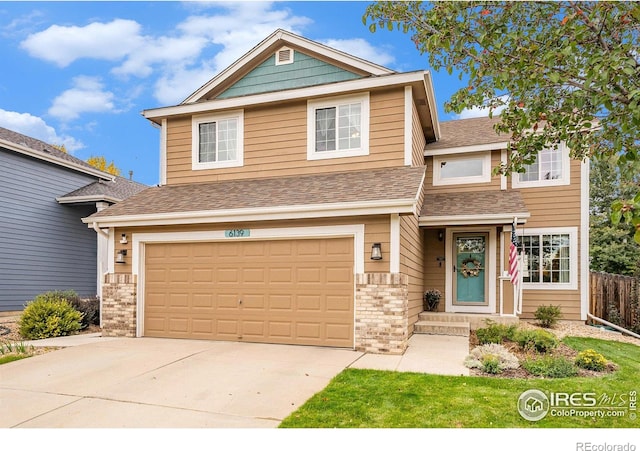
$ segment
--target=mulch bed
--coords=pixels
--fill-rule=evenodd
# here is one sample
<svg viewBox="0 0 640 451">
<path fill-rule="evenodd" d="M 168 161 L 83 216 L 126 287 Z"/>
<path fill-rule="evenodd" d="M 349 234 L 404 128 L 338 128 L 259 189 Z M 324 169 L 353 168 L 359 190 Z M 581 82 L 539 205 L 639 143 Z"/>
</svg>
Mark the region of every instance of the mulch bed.
<svg viewBox="0 0 640 451">
<path fill-rule="evenodd" d="M 488 374 L 476 368 L 470 369 L 470 375 L 475 376 L 489 377 L 509 379 L 545 379 L 545 377 L 533 375 L 520 366 L 519 369 L 505 370 L 498 374 Z M 528 358 L 533 358 L 540 357 L 541 354 L 531 351 L 525 351 L 516 342 L 506 342 L 502 344 L 508 351 L 516 356 L 520 362 Z M 574 377 L 600 377 L 615 372 L 618 368 L 612 363 L 608 363 L 607 367 L 604 371 L 599 372 L 583 369 L 577 367 L 577 375 Z M 546 354 L 548 356 L 563 356 L 571 360 L 575 359 L 579 352 L 561 342 L 553 351 Z M 480 345 L 475 331 L 470 331 L 469 348 L 470 352 L 474 348 Z"/>
</svg>

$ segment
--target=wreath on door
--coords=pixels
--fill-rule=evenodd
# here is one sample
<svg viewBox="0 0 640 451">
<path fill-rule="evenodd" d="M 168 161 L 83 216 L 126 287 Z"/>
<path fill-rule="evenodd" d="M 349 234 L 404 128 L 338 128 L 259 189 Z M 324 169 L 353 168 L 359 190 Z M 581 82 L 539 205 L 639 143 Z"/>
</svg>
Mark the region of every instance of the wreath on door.
<svg viewBox="0 0 640 451">
<path fill-rule="evenodd" d="M 461 272 L 464 278 L 473 277 L 478 277 L 480 272 L 483 268 L 481 266 L 481 262 L 478 260 L 470 257 L 462 260 L 462 265 Z"/>
</svg>

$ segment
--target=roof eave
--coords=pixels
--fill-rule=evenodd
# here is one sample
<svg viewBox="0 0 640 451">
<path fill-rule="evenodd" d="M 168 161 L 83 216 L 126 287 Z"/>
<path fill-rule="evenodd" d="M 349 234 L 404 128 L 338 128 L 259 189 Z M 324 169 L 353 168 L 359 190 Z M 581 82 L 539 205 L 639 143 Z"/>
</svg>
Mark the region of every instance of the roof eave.
<svg viewBox="0 0 640 451">
<path fill-rule="evenodd" d="M 445 147 L 437 149 L 430 149 L 426 148 L 424 152 L 424 156 L 433 156 L 445 154 L 448 155 L 452 154 L 477 152 L 495 150 L 504 150 L 508 149 L 509 141 L 501 141 L 499 142 L 462 146 Z"/>
<path fill-rule="evenodd" d="M 112 227 L 137 226 L 174 225 L 214 223 L 259 221 L 336 217 L 387 214 L 414 214 L 417 207 L 417 198 L 387 200 L 343 202 L 335 203 L 252 208 L 185 212 L 138 215 L 104 216 L 82 218 L 82 221 L 91 227 L 96 223 L 102 228 Z"/>
<path fill-rule="evenodd" d="M 236 108 L 293 100 L 305 99 L 322 96 L 361 91 L 371 89 L 391 86 L 404 85 L 417 82 L 424 82 L 425 71 L 419 71 L 398 74 L 394 73 L 389 75 L 351 80 L 340 82 L 295 89 L 278 91 L 225 99 L 219 99 L 187 104 L 144 110 L 142 113 L 144 117 L 151 121 L 158 123 L 164 118 L 175 115 L 193 114 L 197 113 Z"/>
<path fill-rule="evenodd" d="M 519 225 L 526 223 L 526 219 L 530 218 L 530 212 L 518 212 L 516 213 L 507 213 L 480 215 L 453 215 L 431 216 L 420 216 L 418 225 L 424 227 L 433 226 L 473 225 L 510 224 L 516 217 Z"/>
<path fill-rule="evenodd" d="M 56 157 L 52 155 L 48 155 L 25 146 L 2 139 L 0 139 L 0 147 L 25 155 L 74 170 L 90 175 L 98 177 L 104 180 L 113 181 L 115 177 L 107 173 L 94 168 L 87 167 Z"/>
<path fill-rule="evenodd" d="M 98 195 L 87 195 L 83 196 L 64 196 L 56 198 L 56 201 L 60 204 L 72 204 L 94 202 L 105 202 L 116 203 L 121 201 L 124 199 L 117 198 L 112 196 Z"/>
</svg>

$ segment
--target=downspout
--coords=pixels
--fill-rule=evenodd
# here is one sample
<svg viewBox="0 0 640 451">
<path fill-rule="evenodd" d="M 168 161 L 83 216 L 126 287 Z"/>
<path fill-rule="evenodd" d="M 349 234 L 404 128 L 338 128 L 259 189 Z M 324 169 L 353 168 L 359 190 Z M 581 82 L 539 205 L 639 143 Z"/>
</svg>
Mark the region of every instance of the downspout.
<svg viewBox="0 0 640 451">
<path fill-rule="evenodd" d="M 108 238 L 109 235 L 110 234 L 99 227 L 97 222 L 93 222 L 92 224 L 92 228 L 98 233 L 102 234 L 106 237 Z"/>
<path fill-rule="evenodd" d="M 624 334 L 627 334 L 636 338 L 640 339 L 640 335 L 614 324 L 598 317 L 596 317 L 589 313 L 587 313 L 587 317 L 590 318 L 607 326 L 615 329 L 619 331 Z"/>
</svg>

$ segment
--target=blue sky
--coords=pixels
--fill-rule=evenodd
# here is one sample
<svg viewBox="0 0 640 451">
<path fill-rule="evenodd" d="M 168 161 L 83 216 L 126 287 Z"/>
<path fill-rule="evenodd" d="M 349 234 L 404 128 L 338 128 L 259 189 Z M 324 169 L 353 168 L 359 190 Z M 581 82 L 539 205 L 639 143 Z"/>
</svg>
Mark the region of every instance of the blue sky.
<svg viewBox="0 0 640 451">
<path fill-rule="evenodd" d="M 116 163 L 125 177 L 132 170 L 135 180 L 151 185 L 158 183 L 158 157 L 159 133 L 140 113 L 145 109 L 177 104 L 279 27 L 399 71 L 429 69 L 426 56 L 419 54 L 409 36 L 397 30 L 372 33 L 362 23 L 362 16 L 369 2 L 98 2 L 0 2 L 0 56 L 5 65 L 0 77 L 0 126 L 55 144 L 62 144 L 79 159 L 99 154 Z M 464 84 L 456 77 L 443 73 L 433 75 L 440 120 L 452 119 L 457 116 L 443 113 L 443 102 Z"/>
</svg>

